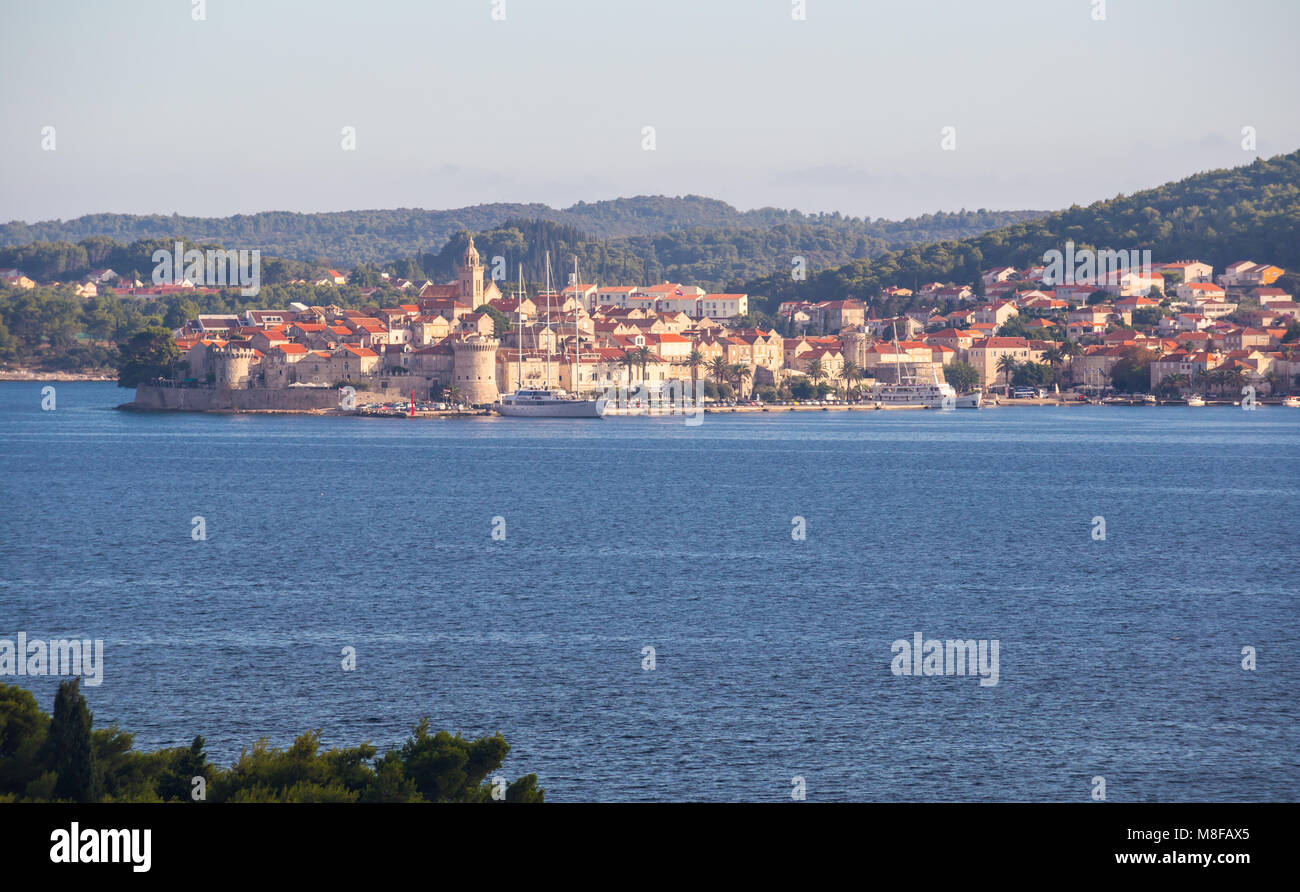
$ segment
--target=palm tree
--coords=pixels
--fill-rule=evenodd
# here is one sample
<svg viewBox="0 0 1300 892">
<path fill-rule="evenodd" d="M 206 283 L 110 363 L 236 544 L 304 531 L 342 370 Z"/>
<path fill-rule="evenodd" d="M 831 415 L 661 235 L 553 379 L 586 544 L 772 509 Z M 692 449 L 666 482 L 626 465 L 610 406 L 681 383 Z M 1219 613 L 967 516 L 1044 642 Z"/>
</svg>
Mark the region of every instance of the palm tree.
<svg viewBox="0 0 1300 892">
<path fill-rule="evenodd" d="M 1233 391 L 1239 393 L 1248 380 L 1246 372 L 1240 367 L 1235 367 L 1226 373 L 1225 382 Z"/>
<path fill-rule="evenodd" d="M 846 398 L 854 390 L 855 384 L 862 376 L 859 368 L 853 360 L 847 360 L 844 364 L 842 371 L 842 377 L 845 382 L 846 388 Z"/>
<path fill-rule="evenodd" d="M 1083 354 L 1083 348 L 1077 341 L 1073 341 L 1067 338 L 1061 343 L 1060 351 L 1064 360 L 1072 366 L 1074 358 Z M 1073 368 L 1071 374 L 1071 381 L 1073 381 Z"/>
<path fill-rule="evenodd" d="M 814 385 L 818 385 L 822 379 L 827 378 L 827 373 L 821 359 L 814 359 L 809 364 L 807 370 L 807 375 L 813 380 Z"/>
<path fill-rule="evenodd" d="M 1270 389 L 1270 395 L 1278 395 L 1287 389 L 1289 381 L 1288 376 L 1275 369 L 1269 371 L 1265 377 Z"/>
<path fill-rule="evenodd" d="M 1157 390 L 1168 397 L 1175 396 L 1181 394 L 1185 386 L 1189 384 L 1190 378 L 1185 374 L 1177 373 L 1164 376 L 1159 383 Z"/>
<path fill-rule="evenodd" d="M 686 358 L 681 364 L 689 368 L 691 372 L 692 389 L 694 390 L 697 383 L 699 368 L 705 365 L 705 358 L 698 348 L 693 347 Z"/>
<path fill-rule="evenodd" d="M 636 349 L 635 354 L 641 369 L 641 378 L 643 382 L 646 380 L 646 372 L 647 364 L 652 361 L 656 361 L 658 358 L 651 348 L 647 346 L 642 346 Z"/>
<path fill-rule="evenodd" d="M 1221 392 L 1226 382 L 1227 373 L 1225 368 L 1216 368 L 1206 372 L 1203 376 L 1212 391 L 1216 390 Z"/>
<path fill-rule="evenodd" d="M 1011 377 L 1016 370 L 1019 364 L 1011 354 L 1004 354 L 998 360 L 996 364 L 996 371 L 1005 375 L 1006 384 L 1009 388 Z"/>
<path fill-rule="evenodd" d="M 1053 346 L 1046 349 L 1043 353 L 1043 360 L 1049 364 L 1052 368 L 1054 382 L 1059 381 L 1059 371 L 1058 366 L 1064 359 L 1065 355 L 1061 348 Z"/>
<path fill-rule="evenodd" d="M 707 364 L 708 371 L 715 377 L 716 382 L 720 387 L 725 377 L 729 375 L 729 366 L 724 356 L 720 354 Z"/>
<path fill-rule="evenodd" d="M 744 381 L 752 376 L 752 371 L 749 366 L 742 363 L 736 363 L 729 367 L 730 377 L 734 379 L 736 383 L 738 397 L 744 397 Z"/>
<path fill-rule="evenodd" d="M 635 352 L 631 350 L 625 349 L 622 356 L 618 360 L 619 364 L 625 367 L 627 371 L 627 385 L 630 390 L 632 379 L 632 370 L 638 365 L 638 358 Z"/>
</svg>

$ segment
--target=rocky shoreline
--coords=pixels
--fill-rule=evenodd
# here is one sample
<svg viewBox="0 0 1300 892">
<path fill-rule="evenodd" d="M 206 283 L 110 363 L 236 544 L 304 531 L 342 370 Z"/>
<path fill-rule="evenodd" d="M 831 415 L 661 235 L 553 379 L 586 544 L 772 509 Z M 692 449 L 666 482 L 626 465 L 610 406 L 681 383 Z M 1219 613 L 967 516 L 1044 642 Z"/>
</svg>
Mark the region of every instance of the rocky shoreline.
<svg viewBox="0 0 1300 892">
<path fill-rule="evenodd" d="M 80 372 L 36 371 L 21 369 L 0 370 L 0 381 L 33 382 L 115 382 L 117 378 L 116 374 L 109 372 Z"/>
</svg>

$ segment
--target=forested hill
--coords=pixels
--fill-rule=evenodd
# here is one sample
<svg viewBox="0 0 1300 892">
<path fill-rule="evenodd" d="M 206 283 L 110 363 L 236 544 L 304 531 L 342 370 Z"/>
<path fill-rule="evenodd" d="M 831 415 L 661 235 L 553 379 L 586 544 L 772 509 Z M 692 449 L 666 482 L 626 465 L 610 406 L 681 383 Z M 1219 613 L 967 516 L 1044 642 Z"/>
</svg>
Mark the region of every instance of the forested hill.
<svg viewBox="0 0 1300 892">
<path fill-rule="evenodd" d="M 258 248 L 268 255 L 347 268 L 440 251 L 451 237 L 460 232 L 481 232 L 500 228 L 507 220 L 541 220 L 574 227 L 590 239 L 602 240 L 633 236 L 643 237 L 678 231 L 761 231 L 780 226 L 814 226 L 831 230 L 855 248 L 859 237 L 878 246 L 893 247 L 966 237 L 1041 215 L 1041 211 L 967 211 L 933 214 L 901 221 L 877 220 L 767 208 L 742 212 L 724 202 L 698 196 L 645 196 L 590 203 L 581 202 L 563 210 L 540 204 L 489 204 L 450 210 L 397 209 L 305 214 L 275 211 L 219 218 L 156 215 L 96 214 L 65 221 L 0 223 L 0 247 L 42 242 L 75 242 L 94 237 L 106 237 L 125 244 L 141 240 L 182 238 L 187 241 L 220 244 L 230 248 Z M 844 253 L 827 260 L 842 263 L 856 255 Z M 759 275 L 763 270 L 749 269 L 746 274 Z"/>
<path fill-rule="evenodd" d="M 1096 249 L 1151 249 L 1154 262 L 1195 258 L 1211 264 L 1219 271 L 1228 263 L 1245 259 L 1272 263 L 1294 271 L 1300 264 L 1300 155 L 1300 151 L 1234 168 L 1205 172 L 1151 189 L 1068 209 L 975 236 L 923 246 L 914 246 L 820 270 L 814 269 L 805 281 L 794 281 L 786 270 L 745 282 L 743 290 L 767 299 L 757 308 L 768 309 L 783 299 L 827 300 L 855 296 L 891 313 L 910 307 L 895 300 L 885 304 L 876 299 L 882 288 L 895 285 L 911 288 L 928 281 L 972 282 L 979 272 L 997 266 L 1026 266 L 1042 262 L 1046 250 L 1064 250 L 1065 241 Z"/>
</svg>

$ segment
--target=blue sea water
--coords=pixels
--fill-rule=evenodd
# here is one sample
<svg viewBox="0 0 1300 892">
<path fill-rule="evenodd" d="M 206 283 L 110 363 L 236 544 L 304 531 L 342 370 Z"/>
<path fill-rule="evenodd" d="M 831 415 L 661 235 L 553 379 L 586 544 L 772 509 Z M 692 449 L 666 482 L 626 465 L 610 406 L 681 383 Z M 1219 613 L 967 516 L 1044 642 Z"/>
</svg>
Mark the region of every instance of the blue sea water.
<svg viewBox="0 0 1300 892">
<path fill-rule="evenodd" d="M 1098 775 L 1110 800 L 1300 800 L 1297 521 L 1300 516 L 1300 411 L 1278 408 L 1021 408 L 972 412 L 780 413 L 709 416 L 696 428 L 671 418 L 404 420 L 113 412 L 130 394 L 107 384 L 57 384 L 57 409 L 41 411 L 41 383 L 0 383 L 0 637 L 104 639 L 104 683 L 84 689 L 98 727 L 116 721 L 143 748 L 184 745 L 201 732 L 215 761 L 228 763 L 258 737 L 280 746 L 317 727 L 328 745 L 397 744 L 420 717 L 466 736 L 501 731 L 512 746 L 504 774 L 537 773 L 549 800 L 789 800 L 794 776 L 805 778 L 808 800 L 1087 800 Z M 981 687 L 978 677 L 898 677 L 891 672 L 892 641 L 924 637 L 999 640 L 999 684 Z M 57 678 L 0 678 L 29 688 L 49 711 Z M 356 648 L 357 670 L 342 671 L 342 648 Z M 1256 648 L 1257 669 L 1242 669 L 1242 648 Z M 793 517 L 806 519 L 806 541 L 791 538 Z M 193 517 L 205 518 L 206 541 L 191 538 Z M 1106 540 L 1093 540 L 1093 517 L 1105 517 Z M 505 540 L 492 539 L 494 518 L 505 519 Z M 655 648 L 655 669 L 643 669 L 644 647 Z"/>
</svg>

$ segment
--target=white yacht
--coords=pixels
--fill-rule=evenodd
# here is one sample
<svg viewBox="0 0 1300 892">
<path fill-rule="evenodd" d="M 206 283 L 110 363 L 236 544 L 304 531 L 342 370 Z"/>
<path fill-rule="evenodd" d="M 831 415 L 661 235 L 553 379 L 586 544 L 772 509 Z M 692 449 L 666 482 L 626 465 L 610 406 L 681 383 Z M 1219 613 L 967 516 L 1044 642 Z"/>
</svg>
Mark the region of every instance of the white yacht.
<svg viewBox="0 0 1300 892">
<path fill-rule="evenodd" d="M 1187 398 L 1187 405 L 1190 407 L 1202 407 L 1206 405 L 1205 399 L 1200 394 L 1195 394 Z"/>
<path fill-rule="evenodd" d="M 514 393 L 505 395 L 492 405 L 492 410 L 505 417 L 555 418 L 603 418 L 607 401 L 603 398 L 585 399 L 567 394 L 563 389 L 550 385 L 550 350 L 547 346 L 546 387 L 519 387 Z M 546 289 L 539 297 L 546 297 L 546 328 L 550 329 L 550 306 L 555 295 L 551 287 L 549 252 L 546 258 Z M 571 379 L 577 380 L 580 341 L 576 309 L 574 315 L 574 360 Z M 522 366 L 523 342 L 521 316 L 520 323 L 520 336 L 517 352 L 519 363 L 519 381 L 523 381 Z M 523 296 L 522 265 L 521 267 L 519 295 Z M 575 284 L 577 280 L 577 268 L 575 259 Z"/>
<path fill-rule="evenodd" d="M 1282 406 L 1293 408 L 1300 408 L 1300 396 L 1287 396 L 1282 401 Z"/>
<path fill-rule="evenodd" d="M 908 408 L 957 408 L 958 397 L 955 390 L 948 383 L 921 384 L 904 382 L 900 384 L 887 384 L 878 386 L 875 390 L 874 397 L 878 404 L 885 407 Z M 963 406 L 979 408 L 977 403 L 975 406 Z"/>
<path fill-rule="evenodd" d="M 511 417 L 583 418 L 602 418 L 605 410 L 605 399 L 586 400 L 571 397 L 562 389 L 529 389 L 519 388 L 515 393 L 506 395 L 492 407 L 500 415 Z"/>
</svg>

